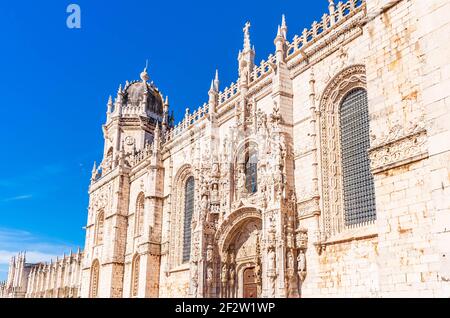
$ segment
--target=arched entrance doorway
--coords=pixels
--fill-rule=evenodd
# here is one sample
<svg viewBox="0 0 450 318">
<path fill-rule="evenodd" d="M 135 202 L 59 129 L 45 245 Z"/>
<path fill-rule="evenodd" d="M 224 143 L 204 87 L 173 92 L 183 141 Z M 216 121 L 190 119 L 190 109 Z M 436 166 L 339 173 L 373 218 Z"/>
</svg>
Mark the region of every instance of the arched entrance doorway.
<svg viewBox="0 0 450 318">
<path fill-rule="evenodd" d="M 221 284 L 220 289 L 220 293 L 221 297 L 226 298 L 235 297 L 256 298 L 261 295 L 261 250 L 260 246 L 261 238 L 262 222 L 260 213 L 257 209 L 251 208 L 244 208 L 233 212 L 225 222 L 218 232 L 219 238 L 218 242 L 220 251 L 220 257 L 221 271 L 220 280 Z"/>
</svg>

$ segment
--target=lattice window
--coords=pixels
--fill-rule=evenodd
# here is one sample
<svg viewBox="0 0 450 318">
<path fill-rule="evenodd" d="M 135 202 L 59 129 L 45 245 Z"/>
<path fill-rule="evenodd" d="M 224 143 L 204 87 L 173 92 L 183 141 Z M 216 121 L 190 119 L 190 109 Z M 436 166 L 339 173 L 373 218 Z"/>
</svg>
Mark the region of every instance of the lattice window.
<svg viewBox="0 0 450 318">
<path fill-rule="evenodd" d="M 134 231 L 136 236 L 141 235 L 143 234 L 144 221 L 145 199 L 143 194 L 141 192 L 138 197 L 136 204 L 135 219 L 135 227 Z"/>
<path fill-rule="evenodd" d="M 256 193 L 257 191 L 257 169 L 258 159 L 257 154 L 254 150 L 246 155 L 245 169 L 246 181 L 246 188 L 248 193 Z"/>
<path fill-rule="evenodd" d="M 95 243 L 98 245 L 103 243 L 104 229 L 104 213 L 105 212 L 101 211 L 97 214 L 97 217 L 95 229 Z"/>
<path fill-rule="evenodd" d="M 376 220 L 376 213 L 373 175 L 371 174 L 368 154 L 368 150 L 370 146 L 369 131 L 369 119 L 367 93 L 364 89 L 357 88 L 349 92 L 343 100 L 340 109 L 340 127 L 342 162 L 343 187 L 344 207 L 344 218 L 346 226 L 350 226 L 358 224 L 370 222 Z"/>
<path fill-rule="evenodd" d="M 138 295 L 139 281 L 140 260 L 140 256 L 138 255 L 137 254 L 134 258 L 132 265 L 132 270 L 131 291 L 132 297 L 134 297 Z"/>
<path fill-rule="evenodd" d="M 187 179 L 185 187 L 184 218 L 183 246 L 182 261 L 184 263 L 190 261 L 191 239 L 191 226 L 192 218 L 194 207 L 194 194 L 195 182 L 192 176 Z"/>
<path fill-rule="evenodd" d="M 91 277 L 90 296 L 92 298 L 96 298 L 98 295 L 99 275 L 99 264 L 98 260 L 94 260 L 91 267 Z"/>
</svg>

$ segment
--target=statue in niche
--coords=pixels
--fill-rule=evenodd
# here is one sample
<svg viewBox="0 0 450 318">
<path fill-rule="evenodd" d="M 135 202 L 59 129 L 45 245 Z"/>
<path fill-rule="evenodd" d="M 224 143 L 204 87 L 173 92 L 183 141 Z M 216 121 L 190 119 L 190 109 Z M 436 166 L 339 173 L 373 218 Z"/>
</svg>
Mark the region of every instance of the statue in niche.
<svg viewBox="0 0 450 318">
<path fill-rule="evenodd" d="M 303 282 L 306 276 L 306 260 L 305 251 L 301 249 L 300 248 L 297 258 L 297 270 L 300 281 L 302 281 Z"/>
<path fill-rule="evenodd" d="M 230 296 L 232 297 L 236 296 L 234 295 L 235 283 L 235 270 L 234 266 L 231 266 L 230 269 L 229 273 L 230 291 Z"/>
<path fill-rule="evenodd" d="M 212 167 L 212 171 L 211 172 L 212 176 L 216 176 L 215 177 L 219 175 L 219 164 L 217 163 L 213 163 Z"/>
<path fill-rule="evenodd" d="M 221 275 L 222 291 L 222 297 L 227 297 L 227 285 L 228 279 L 227 275 L 228 273 L 227 269 L 227 265 L 224 263 L 222 267 Z"/>
<path fill-rule="evenodd" d="M 289 250 L 287 254 L 287 268 L 290 269 L 294 269 L 294 256 L 292 250 Z"/>
<path fill-rule="evenodd" d="M 201 208 L 203 216 L 203 217 L 205 216 L 209 206 L 208 197 L 207 195 L 203 195 L 201 201 Z"/>
<path fill-rule="evenodd" d="M 192 288 L 192 293 L 195 298 L 197 296 L 198 284 L 198 272 L 197 263 L 193 262 L 191 266 L 192 266 L 191 268 L 192 276 L 191 274 Z"/>
<path fill-rule="evenodd" d="M 208 266 L 207 273 L 207 280 L 208 290 L 211 291 L 213 284 L 213 268 L 210 266 Z"/>
<path fill-rule="evenodd" d="M 211 198 L 211 203 L 215 203 L 219 202 L 219 196 L 218 185 L 219 184 L 215 183 L 212 185 Z"/>
<path fill-rule="evenodd" d="M 276 268 L 276 258 L 274 249 L 273 247 L 268 250 L 268 260 L 269 270 L 275 270 Z"/>
<path fill-rule="evenodd" d="M 245 189 L 245 184 L 246 178 L 245 174 L 244 169 L 245 168 L 241 167 L 239 169 L 237 185 L 237 190 L 238 200 L 242 198 L 242 194 L 244 193 Z"/>
</svg>

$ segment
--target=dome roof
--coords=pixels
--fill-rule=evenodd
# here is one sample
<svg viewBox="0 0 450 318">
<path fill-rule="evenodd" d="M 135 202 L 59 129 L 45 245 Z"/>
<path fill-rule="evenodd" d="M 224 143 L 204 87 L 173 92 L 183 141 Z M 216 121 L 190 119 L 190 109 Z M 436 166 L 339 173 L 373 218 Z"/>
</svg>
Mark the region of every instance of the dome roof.
<svg viewBox="0 0 450 318">
<path fill-rule="evenodd" d="M 143 80 L 141 81 L 135 81 L 127 84 L 123 90 L 124 104 L 128 106 L 139 106 L 143 99 L 146 93 L 147 111 L 159 116 L 163 116 L 163 100 L 161 95 L 158 89 L 153 85 Z"/>
</svg>

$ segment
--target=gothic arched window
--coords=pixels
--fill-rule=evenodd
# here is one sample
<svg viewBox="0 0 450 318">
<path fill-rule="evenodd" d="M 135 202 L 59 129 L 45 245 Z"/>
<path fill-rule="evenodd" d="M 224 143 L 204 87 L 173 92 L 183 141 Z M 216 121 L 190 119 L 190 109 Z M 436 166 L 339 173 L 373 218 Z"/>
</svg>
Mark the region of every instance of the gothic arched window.
<svg viewBox="0 0 450 318">
<path fill-rule="evenodd" d="M 256 151 L 251 151 L 246 154 L 245 167 L 246 185 L 246 189 L 248 193 L 256 193 L 257 191 L 257 173 L 258 157 Z"/>
<path fill-rule="evenodd" d="M 368 154 L 368 150 L 370 146 L 369 127 L 369 118 L 367 92 L 361 88 L 354 88 L 344 97 L 340 107 L 340 130 L 342 165 L 343 195 L 344 201 L 344 216 L 345 224 L 348 226 L 372 221 L 376 219 L 375 196 L 373 175 L 370 170 L 370 163 Z"/>
<path fill-rule="evenodd" d="M 94 260 L 91 267 L 91 271 L 90 290 L 90 297 L 92 298 L 96 298 L 98 295 L 99 275 L 99 262 L 98 260 Z"/>
<path fill-rule="evenodd" d="M 184 208 L 184 224 L 183 241 L 182 262 L 184 263 L 190 261 L 191 239 L 191 226 L 192 218 L 194 207 L 194 192 L 195 184 L 194 177 L 190 176 L 187 180 L 185 185 Z"/>
<path fill-rule="evenodd" d="M 131 290 L 131 296 L 134 297 L 138 295 L 139 279 L 140 260 L 140 256 L 139 255 L 135 255 L 135 256 L 132 263 Z"/>
<path fill-rule="evenodd" d="M 135 219 L 135 225 L 134 232 L 136 236 L 141 235 L 142 235 L 143 232 L 144 216 L 145 199 L 143 193 L 140 193 L 138 197 L 136 202 Z"/>
<path fill-rule="evenodd" d="M 95 244 L 98 245 L 103 243 L 104 227 L 104 213 L 105 212 L 101 211 L 97 214 L 97 216 L 95 224 Z"/>
</svg>

